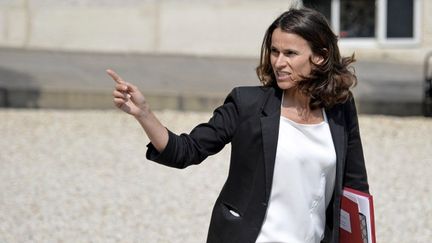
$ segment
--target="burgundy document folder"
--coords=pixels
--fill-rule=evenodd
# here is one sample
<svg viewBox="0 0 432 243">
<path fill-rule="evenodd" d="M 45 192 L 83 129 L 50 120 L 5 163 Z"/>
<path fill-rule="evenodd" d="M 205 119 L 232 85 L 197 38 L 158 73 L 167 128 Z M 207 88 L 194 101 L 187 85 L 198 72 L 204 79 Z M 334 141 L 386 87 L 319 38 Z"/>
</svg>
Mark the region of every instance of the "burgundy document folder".
<svg viewBox="0 0 432 243">
<path fill-rule="evenodd" d="M 373 197 L 370 195 L 350 188 L 344 187 L 343 194 L 341 200 L 341 209 L 340 232 L 340 243 L 376 243 L 375 234 L 374 212 L 373 203 Z"/>
</svg>

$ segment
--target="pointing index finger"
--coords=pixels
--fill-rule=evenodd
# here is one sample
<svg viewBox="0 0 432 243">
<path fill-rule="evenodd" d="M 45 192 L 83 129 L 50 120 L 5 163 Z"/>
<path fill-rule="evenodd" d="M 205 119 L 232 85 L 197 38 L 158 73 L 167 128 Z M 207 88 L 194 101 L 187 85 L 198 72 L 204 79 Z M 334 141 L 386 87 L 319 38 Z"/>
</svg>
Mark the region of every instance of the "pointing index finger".
<svg viewBox="0 0 432 243">
<path fill-rule="evenodd" d="M 110 69 L 107 69 L 106 71 L 111 78 L 116 82 L 120 84 L 126 83 L 125 82 L 117 73 Z"/>
</svg>

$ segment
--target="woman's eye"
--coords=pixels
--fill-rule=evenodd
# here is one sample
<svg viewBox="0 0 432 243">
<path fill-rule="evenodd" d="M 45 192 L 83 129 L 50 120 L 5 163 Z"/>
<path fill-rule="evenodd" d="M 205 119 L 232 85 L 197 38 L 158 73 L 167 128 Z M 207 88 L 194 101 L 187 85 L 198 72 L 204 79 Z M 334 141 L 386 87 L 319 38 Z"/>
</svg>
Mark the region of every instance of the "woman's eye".
<svg viewBox="0 0 432 243">
<path fill-rule="evenodd" d="M 285 55 L 288 56 L 292 56 L 297 55 L 297 53 L 293 51 L 289 51 L 285 52 Z"/>
</svg>

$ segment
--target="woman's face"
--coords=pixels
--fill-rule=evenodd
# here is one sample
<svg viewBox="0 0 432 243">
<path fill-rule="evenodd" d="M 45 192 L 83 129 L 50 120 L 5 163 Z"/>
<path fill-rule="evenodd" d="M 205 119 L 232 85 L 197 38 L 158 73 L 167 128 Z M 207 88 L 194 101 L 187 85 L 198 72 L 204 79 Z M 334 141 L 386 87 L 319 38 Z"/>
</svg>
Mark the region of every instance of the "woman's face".
<svg viewBox="0 0 432 243">
<path fill-rule="evenodd" d="M 314 57 L 314 55 L 307 41 L 298 35 L 291 33 L 284 32 L 280 28 L 276 28 L 273 32 L 271 42 L 271 51 L 270 60 L 277 83 L 280 88 L 284 90 L 295 86 L 295 83 L 301 80 L 301 76 L 307 76 L 311 73 L 312 67 L 310 60 L 311 56 L 314 62 L 320 62 L 319 58 Z"/>
</svg>

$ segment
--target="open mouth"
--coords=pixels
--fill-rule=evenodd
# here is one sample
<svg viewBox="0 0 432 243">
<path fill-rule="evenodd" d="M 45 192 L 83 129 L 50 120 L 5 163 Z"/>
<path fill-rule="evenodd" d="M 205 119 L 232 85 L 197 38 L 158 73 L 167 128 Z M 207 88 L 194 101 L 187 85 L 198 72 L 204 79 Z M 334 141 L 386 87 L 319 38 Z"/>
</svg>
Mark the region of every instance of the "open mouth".
<svg viewBox="0 0 432 243">
<path fill-rule="evenodd" d="M 291 74 L 291 73 L 283 71 L 276 71 L 276 75 L 277 79 L 281 80 L 285 80 L 289 78 L 290 78 Z"/>
</svg>

